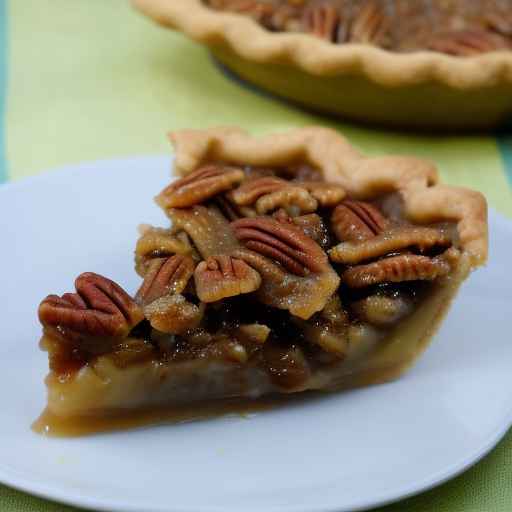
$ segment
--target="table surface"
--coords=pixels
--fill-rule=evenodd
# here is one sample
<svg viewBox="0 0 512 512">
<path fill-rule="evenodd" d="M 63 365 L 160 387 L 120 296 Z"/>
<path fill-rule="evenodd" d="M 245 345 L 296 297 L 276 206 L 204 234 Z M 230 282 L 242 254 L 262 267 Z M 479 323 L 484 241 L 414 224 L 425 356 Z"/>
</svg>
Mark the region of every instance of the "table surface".
<svg viewBox="0 0 512 512">
<path fill-rule="evenodd" d="M 71 163 L 122 156 L 171 152 L 165 135 L 169 130 L 220 125 L 238 125 L 256 134 L 315 124 L 327 125 L 340 131 L 355 145 L 368 154 L 406 153 L 430 159 L 437 163 L 444 182 L 476 188 L 486 195 L 491 206 L 508 216 L 512 216 L 512 135 L 430 136 L 371 129 L 314 116 L 273 99 L 233 80 L 219 69 L 204 49 L 178 35 L 154 26 L 136 13 L 123 0 L 0 0 L 0 182 L 18 179 Z M 512 431 L 503 441 L 482 461 L 462 475 L 433 490 L 379 510 L 418 512 L 434 510 L 442 512 L 512 511 Z M 5 512 L 58 512 L 76 509 L 42 500 L 0 485 L 0 511 Z"/>
</svg>

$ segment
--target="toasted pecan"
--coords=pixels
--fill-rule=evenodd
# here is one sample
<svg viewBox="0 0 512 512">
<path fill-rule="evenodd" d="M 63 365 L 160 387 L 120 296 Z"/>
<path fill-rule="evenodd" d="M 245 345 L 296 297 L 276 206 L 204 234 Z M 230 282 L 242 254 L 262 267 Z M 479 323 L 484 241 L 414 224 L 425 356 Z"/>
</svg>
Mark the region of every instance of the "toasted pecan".
<svg viewBox="0 0 512 512">
<path fill-rule="evenodd" d="M 144 305 L 148 304 L 164 295 L 182 293 L 194 273 L 195 263 L 191 256 L 177 254 L 167 258 L 156 258 L 151 261 L 143 282 L 136 295 L 136 301 Z"/>
<path fill-rule="evenodd" d="M 289 272 L 296 275 L 304 276 L 311 272 L 316 273 L 322 272 L 329 265 L 327 256 L 318 244 L 308 237 L 298 228 L 289 224 L 284 224 L 274 219 L 266 217 L 259 217 L 252 219 L 241 219 L 232 223 L 235 235 L 248 248 L 278 262 Z"/>
<path fill-rule="evenodd" d="M 347 199 L 335 208 L 331 217 L 331 223 L 333 232 L 340 241 L 354 241 L 365 240 L 371 238 L 385 230 L 388 224 L 387 220 L 377 208 L 371 204 L 366 202 Z"/>
<path fill-rule="evenodd" d="M 364 265 L 359 265 L 348 269 L 343 272 L 341 277 L 343 282 L 353 288 L 360 288 L 386 282 L 397 282 L 421 280 L 433 280 L 439 277 L 449 274 L 452 269 L 451 263 L 456 259 L 451 248 L 450 251 L 449 257 L 443 257 L 443 255 L 433 258 L 427 256 L 408 254 L 403 254 L 396 256 L 392 256 Z"/>
<path fill-rule="evenodd" d="M 202 301 L 206 303 L 219 301 L 224 298 L 252 292 L 258 289 L 261 283 L 261 278 L 258 272 L 253 269 L 243 260 L 226 255 L 218 255 L 220 256 L 210 257 L 206 260 L 199 263 L 194 273 L 195 284 L 198 297 Z"/>
<path fill-rule="evenodd" d="M 187 208 L 203 202 L 220 193 L 231 189 L 234 185 L 244 180 L 244 173 L 241 169 L 225 166 L 212 164 L 200 168 L 184 177 L 173 182 L 158 195 L 156 200 L 161 207 L 165 209 L 172 208 Z"/>
<path fill-rule="evenodd" d="M 342 242 L 330 250 L 329 253 L 331 260 L 338 263 L 351 264 L 357 264 L 361 262 L 381 257 L 391 253 L 402 251 L 410 248 L 414 248 L 422 253 L 434 247 L 448 247 L 452 242 L 451 237 L 440 229 L 418 226 L 402 226 L 381 233 L 369 239 L 360 241 L 350 242 Z"/>
<path fill-rule="evenodd" d="M 242 206 L 253 206 L 257 213 L 261 215 L 278 209 L 283 208 L 288 211 L 296 210 L 298 214 L 312 212 L 316 210 L 318 204 L 315 198 L 310 194 L 306 188 L 292 182 L 276 177 L 263 177 L 247 181 L 229 194 L 230 199 L 236 204 Z"/>
<path fill-rule="evenodd" d="M 125 337 L 143 318 L 142 311 L 132 298 L 116 283 L 98 274 L 87 272 L 78 276 L 75 282 L 76 293 L 67 293 L 60 297 L 56 295 L 50 295 L 41 302 L 38 312 L 40 322 L 45 326 L 50 326 L 68 330 L 72 333 L 94 337 L 100 336 L 109 337 Z"/>
</svg>

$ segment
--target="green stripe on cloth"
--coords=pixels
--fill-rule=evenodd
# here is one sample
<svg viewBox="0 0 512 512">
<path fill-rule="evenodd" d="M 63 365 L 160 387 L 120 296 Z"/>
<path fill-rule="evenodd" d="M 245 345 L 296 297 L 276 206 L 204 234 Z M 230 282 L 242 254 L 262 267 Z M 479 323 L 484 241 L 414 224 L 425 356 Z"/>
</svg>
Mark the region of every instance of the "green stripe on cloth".
<svg viewBox="0 0 512 512">
<path fill-rule="evenodd" d="M 7 165 L 5 147 L 5 143 L 6 133 L 5 129 L 6 121 L 6 108 L 7 86 L 7 53 L 8 49 L 7 20 L 7 15 L 6 0 L 0 0 L 0 184 L 7 179 Z"/>
<path fill-rule="evenodd" d="M 505 165 L 505 172 L 509 180 L 511 186 L 512 188 L 512 129 L 510 135 L 503 135 L 498 138 L 498 146 L 501 152 Z"/>
</svg>

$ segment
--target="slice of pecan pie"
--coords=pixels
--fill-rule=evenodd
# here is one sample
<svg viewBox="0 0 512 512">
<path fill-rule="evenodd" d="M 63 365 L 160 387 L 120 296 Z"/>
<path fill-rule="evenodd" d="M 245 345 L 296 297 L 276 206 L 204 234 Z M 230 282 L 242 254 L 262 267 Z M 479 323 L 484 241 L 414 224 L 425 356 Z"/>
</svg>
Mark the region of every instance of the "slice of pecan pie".
<svg viewBox="0 0 512 512">
<path fill-rule="evenodd" d="M 184 131 L 171 135 L 176 149 L 175 169 L 181 176 L 155 198 L 171 220 L 170 227 L 143 226 L 135 251 L 135 268 L 143 281 L 133 299 L 113 281 L 93 273 L 80 274 L 75 283 L 76 292 L 49 296 L 39 306 L 39 317 L 44 329 L 42 347 L 49 352 L 48 409 L 55 421 L 88 422 L 162 408 L 172 409 L 230 398 L 253 398 L 271 394 L 287 394 L 310 390 L 334 390 L 383 382 L 398 377 L 424 349 L 437 328 L 459 286 L 473 268 L 485 262 L 487 253 L 486 201 L 478 192 L 437 184 L 437 173 L 430 163 L 406 157 L 365 158 L 338 135 L 324 128 L 310 128 L 257 140 L 237 130 Z"/>
</svg>

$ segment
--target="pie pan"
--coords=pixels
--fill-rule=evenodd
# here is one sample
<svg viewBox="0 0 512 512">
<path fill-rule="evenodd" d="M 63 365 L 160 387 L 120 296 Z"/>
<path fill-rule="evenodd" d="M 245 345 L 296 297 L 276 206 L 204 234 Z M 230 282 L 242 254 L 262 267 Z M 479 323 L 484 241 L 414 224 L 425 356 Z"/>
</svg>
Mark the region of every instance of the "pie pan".
<svg viewBox="0 0 512 512">
<path fill-rule="evenodd" d="M 421 129 L 467 130 L 490 129 L 502 125 L 512 114 L 512 51 L 493 52 L 473 57 L 455 57 L 434 52 L 424 51 L 408 54 L 399 54 L 364 44 L 335 45 L 307 34 L 273 33 L 261 27 L 258 23 L 243 15 L 216 11 L 204 5 L 201 0 L 134 0 L 135 7 L 160 24 L 179 31 L 198 42 L 206 45 L 220 62 L 241 78 L 277 95 L 314 110 L 349 119 L 394 127 L 411 127 Z"/>
</svg>

